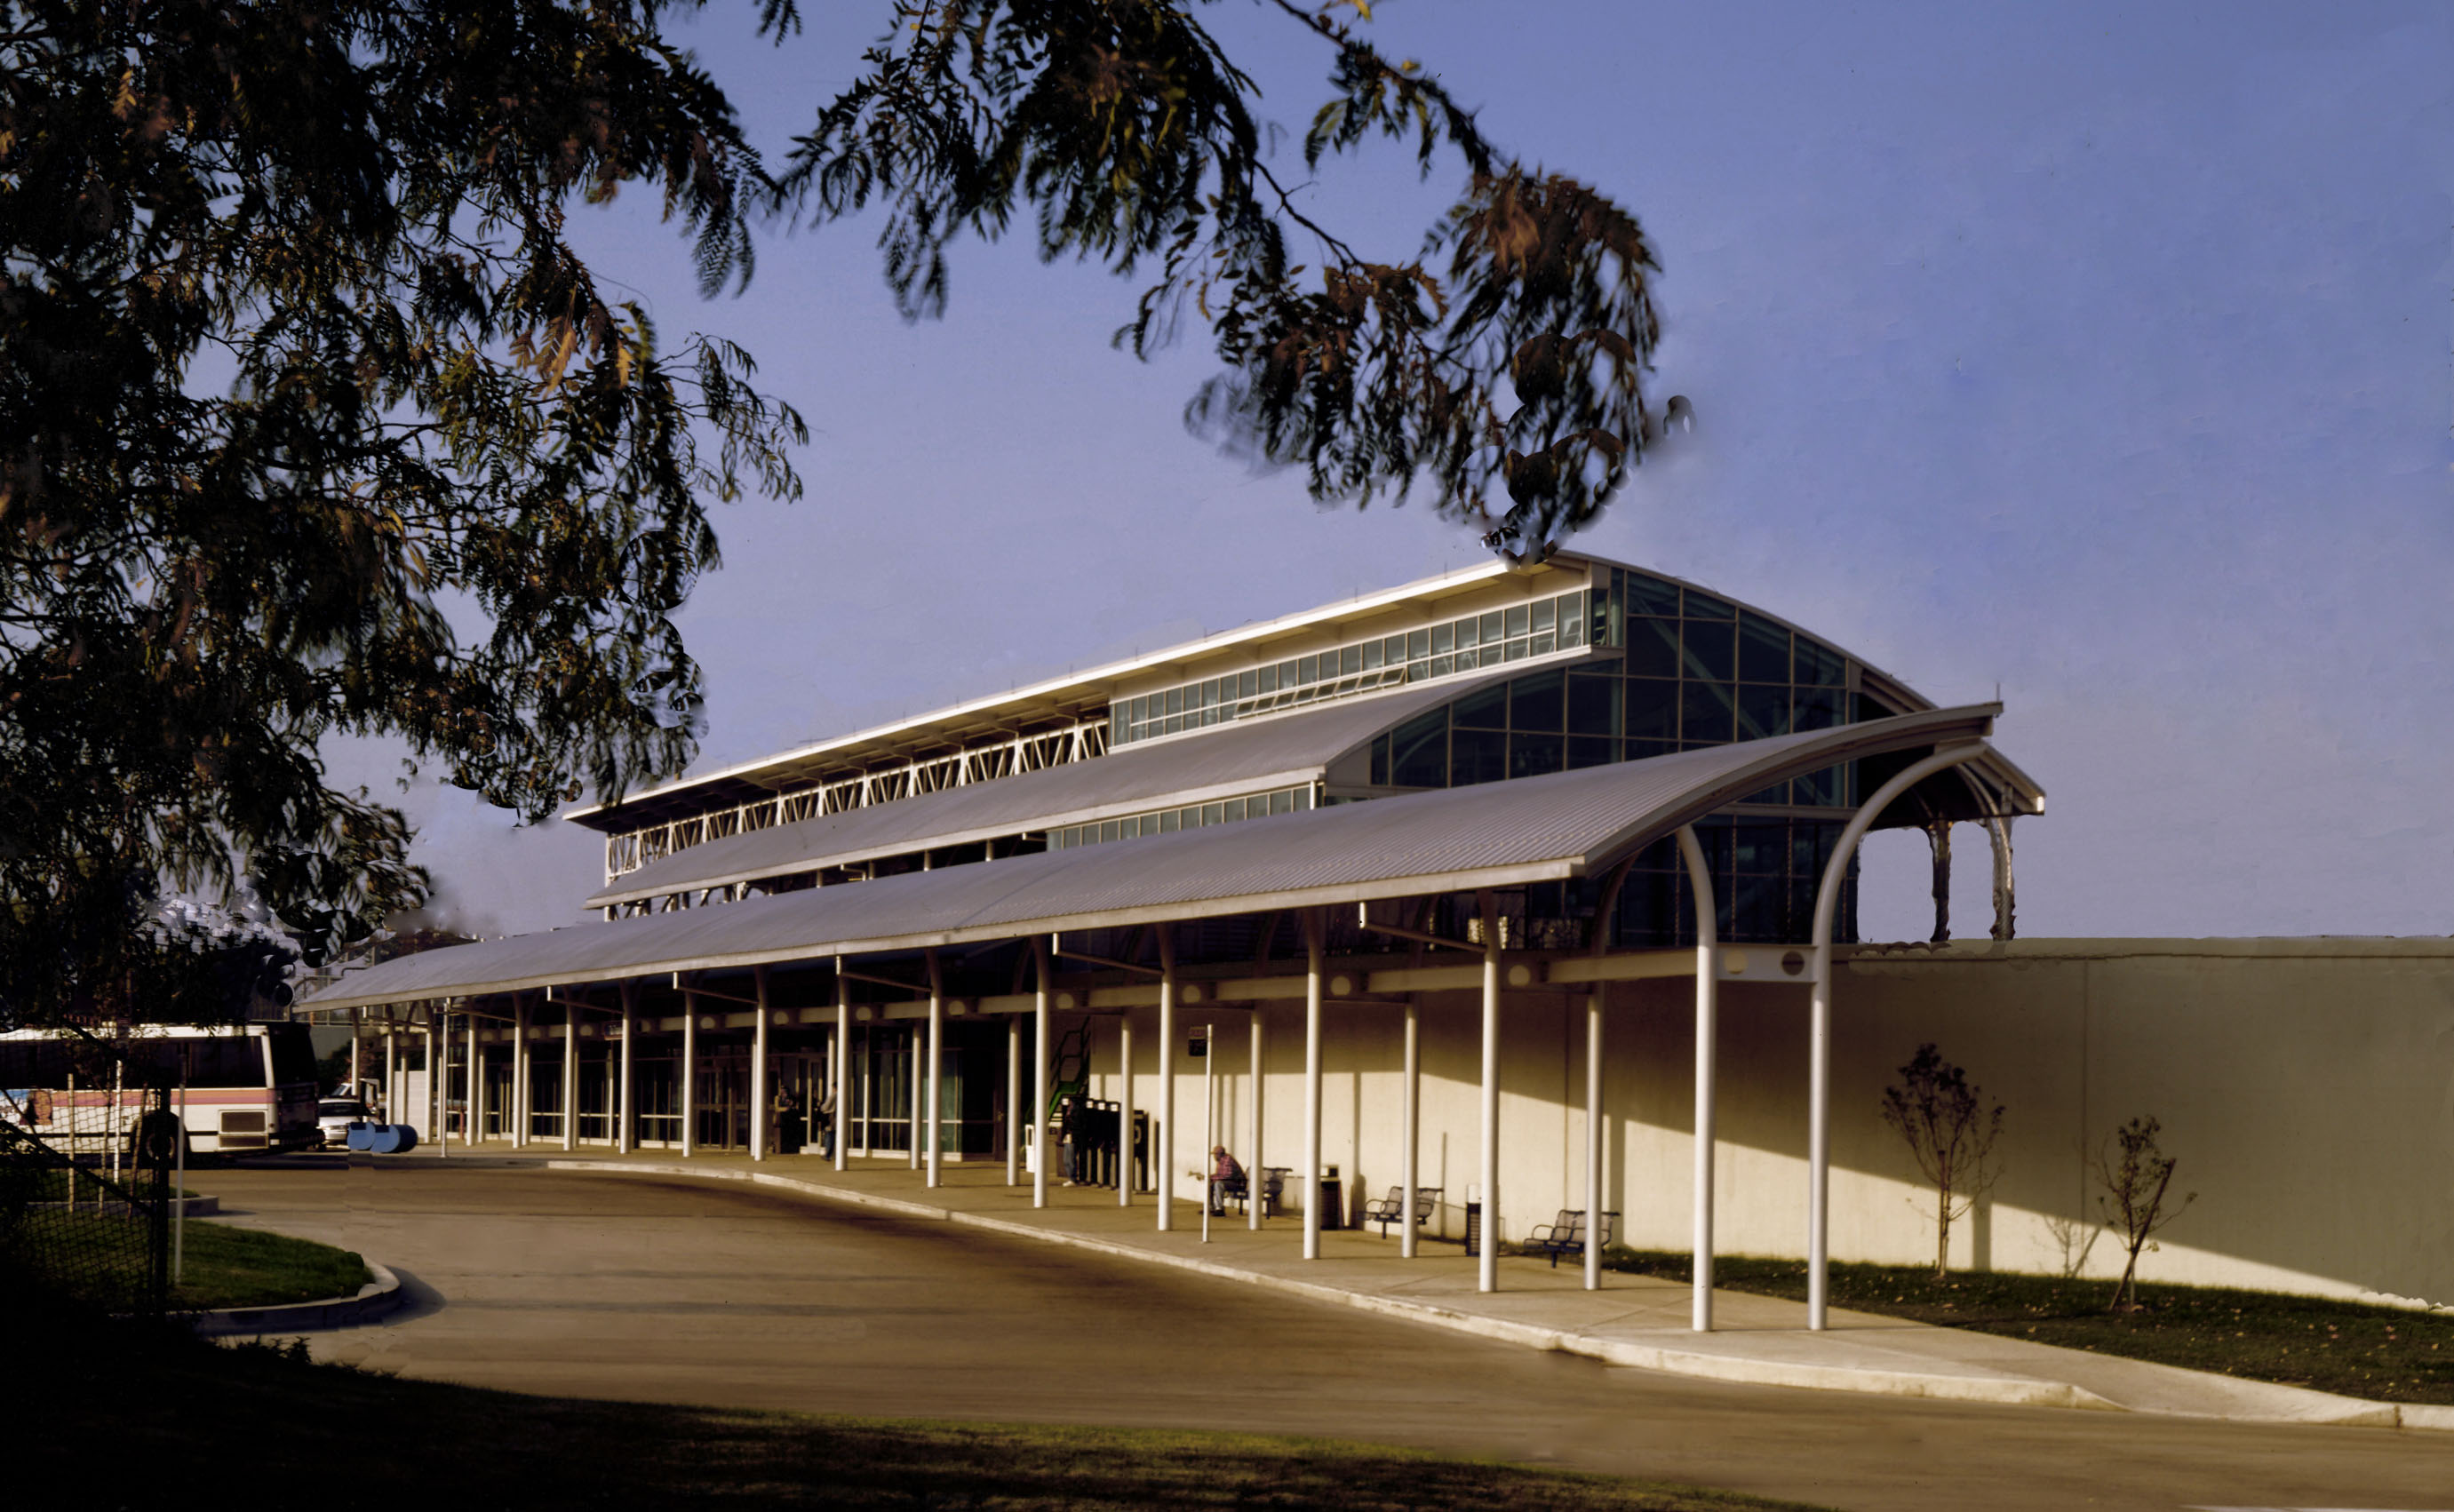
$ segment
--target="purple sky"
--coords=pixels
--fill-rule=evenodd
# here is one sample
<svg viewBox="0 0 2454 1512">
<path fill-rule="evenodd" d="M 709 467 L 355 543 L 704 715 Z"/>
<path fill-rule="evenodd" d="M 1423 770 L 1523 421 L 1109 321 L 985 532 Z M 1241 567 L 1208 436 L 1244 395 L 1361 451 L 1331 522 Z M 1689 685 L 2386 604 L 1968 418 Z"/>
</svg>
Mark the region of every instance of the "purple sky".
<svg viewBox="0 0 2454 1512">
<path fill-rule="evenodd" d="M 1564 5 L 1503 28 L 1490 7 L 1397 0 L 1374 8 L 1383 46 L 1438 69 L 1506 149 L 1598 185 L 1640 215 L 1664 262 L 1659 394 L 1689 394 L 1700 419 L 1575 546 L 1699 580 L 1799 620 L 1946 703 L 2003 696 L 1999 743 L 2047 787 L 2049 812 L 2018 827 L 2023 936 L 2454 933 L 2454 802 L 2441 752 L 2454 741 L 2454 388 L 2448 388 L 2454 143 L 2454 11 L 2442 2 L 2314 7 Z M 1254 475 L 1184 433 L 1178 413 L 1210 366 L 1197 344 L 1144 366 L 1107 346 L 1137 287 L 1007 246 L 964 251 L 944 321 L 906 327 L 884 291 L 869 224 L 769 239 L 744 296 L 696 300 L 681 248 L 638 193 L 587 229 L 601 271 L 646 300 L 664 329 L 733 335 L 814 424 L 802 503 L 719 508 L 726 560 L 684 617 L 712 692 L 703 766 L 727 763 L 1088 662 L 1469 563 L 1479 548 L 1420 509 L 1318 512 L 1294 475 Z M 570 922 L 600 874 L 597 837 L 558 822 L 531 830 L 425 781 L 408 795 L 444 921 L 491 934 Z M 884 8 L 814 7 L 812 32 L 774 50 L 717 17 L 694 40 L 772 152 L 844 81 Z M 1459 183 L 1451 166 L 1418 187 L 1404 153 L 1384 149 L 1323 175 L 1316 211 L 1400 252 Z M 1321 53 L 1255 5 L 1224 0 L 1204 14 L 1267 89 L 1264 110 L 1297 136 L 1318 100 Z M 1862 926 L 1869 938 L 1924 936 L 1923 842 L 1886 835 L 1869 842 Z M 1982 847 L 1972 830 L 1961 848 L 1959 924 L 1983 933 Z M 391 760 L 354 751 L 334 775 L 382 784 Z"/>
</svg>

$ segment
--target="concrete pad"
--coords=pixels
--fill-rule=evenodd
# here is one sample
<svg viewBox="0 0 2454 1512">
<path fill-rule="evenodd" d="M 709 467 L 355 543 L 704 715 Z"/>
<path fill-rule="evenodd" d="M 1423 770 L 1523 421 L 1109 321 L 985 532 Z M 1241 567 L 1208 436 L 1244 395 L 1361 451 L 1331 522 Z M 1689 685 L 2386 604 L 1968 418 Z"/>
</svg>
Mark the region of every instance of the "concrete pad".
<svg viewBox="0 0 2454 1512">
<path fill-rule="evenodd" d="M 457 1152 L 451 1159 L 756 1183 L 916 1219 L 952 1222 L 1152 1263 L 1616 1365 L 1736 1382 L 2003 1404 L 2138 1412 L 2231 1421 L 2454 1429 L 2454 1408 L 2400 1406 L 1837 1309 L 1827 1331 L 1808 1331 L 1802 1303 L 1717 1290 L 1714 1333 L 1689 1329 L 1690 1288 L 1674 1281 L 1605 1272 L 1599 1291 L 1585 1291 L 1580 1264 L 1503 1256 L 1499 1292 L 1479 1293 L 1476 1261 L 1456 1243 L 1426 1237 L 1416 1260 L 1400 1260 L 1398 1239 L 1367 1229 L 1323 1232 L 1320 1259 L 1301 1260 L 1299 1221 L 1277 1217 L 1253 1231 L 1241 1216 L 1213 1221 L 1205 1243 L 1197 1203 L 1176 1203 L 1174 1231 L 1157 1232 L 1153 1196 L 1120 1207 L 1112 1189 L 1051 1186 L 1049 1207 L 1033 1209 L 1030 1185 L 1005 1186 L 1002 1168 L 949 1167 L 943 1184 L 932 1189 L 901 1160 L 855 1161 L 843 1173 L 814 1158 L 676 1157 L 661 1153 L 513 1151 L 499 1145 Z"/>
</svg>

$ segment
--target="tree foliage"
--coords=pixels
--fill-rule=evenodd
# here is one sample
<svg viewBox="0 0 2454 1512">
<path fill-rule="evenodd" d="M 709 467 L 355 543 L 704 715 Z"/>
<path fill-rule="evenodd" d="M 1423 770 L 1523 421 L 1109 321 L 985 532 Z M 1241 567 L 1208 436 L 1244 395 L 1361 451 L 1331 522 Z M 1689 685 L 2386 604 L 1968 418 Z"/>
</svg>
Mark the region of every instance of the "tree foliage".
<svg viewBox="0 0 2454 1512">
<path fill-rule="evenodd" d="M 769 173 L 720 87 L 667 31 L 697 0 L 0 0 L 0 996 L 88 1014 L 125 991 L 162 891 L 251 889 L 317 962 L 425 895 L 398 810 L 327 781 L 318 744 L 335 734 L 393 736 L 453 783 L 528 817 L 678 770 L 694 749 L 701 688 L 672 617 L 718 554 L 706 505 L 749 491 L 792 497 L 800 416 L 756 389 L 750 354 L 717 339 L 664 340 L 640 307 L 612 297 L 566 234 L 572 210 L 643 185 L 691 246 L 707 293 L 748 279 L 759 220 L 825 221 L 881 207 L 886 273 L 908 313 L 943 308 L 951 245 L 1030 221 L 1040 251 L 1151 278 L 1119 343 L 1147 354 L 1198 318 L 1226 366 L 1187 414 L 1223 443 L 1304 468 L 1318 497 L 1363 502 L 1423 488 L 1501 551 L 1532 558 L 1598 513 L 1662 424 L 1642 388 L 1657 335 L 1653 252 L 1634 218 L 1584 183 L 1506 159 L 1434 76 L 1361 36 L 1369 7 L 1257 0 L 1327 58 L 1329 92 L 1302 142 L 1307 166 L 1381 139 L 1403 142 L 1421 174 L 1450 163 L 1462 188 L 1411 256 L 1370 251 L 1300 208 L 1275 163 L 1252 82 L 1198 22 L 1205 0 L 901 0 L 857 77 Z M 759 27 L 781 46 L 798 28 L 792 0 L 760 0 Z"/>
<path fill-rule="evenodd" d="M 2100 1189 L 2098 1201 L 2107 1227 L 2118 1234 L 2125 1249 L 2125 1268 L 2109 1305 L 2111 1311 L 2130 1310 L 2137 1306 L 2136 1274 L 2141 1254 L 2156 1247 L 2153 1237 L 2198 1199 L 2194 1191 L 2167 1212 L 2164 1204 L 2178 1159 L 2162 1154 L 2159 1139 L 2162 1124 L 2153 1115 L 2129 1119 L 2093 1156 L 2090 1162 Z"/>
<path fill-rule="evenodd" d="M 1497 550 L 1535 558 L 1597 515 L 1680 400 L 1656 413 L 1642 385 L 1660 329 L 1649 288 L 1657 258 L 1635 218 L 1586 184 L 1500 156 L 1473 115 L 1416 62 L 1389 60 L 1338 13 L 1369 8 L 1263 0 L 1328 50 L 1330 92 L 1302 141 L 1306 168 L 1381 137 L 1409 143 L 1422 174 L 1449 156 L 1463 172 L 1460 195 L 1410 257 L 1376 252 L 1301 209 L 1264 151 L 1254 85 L 1198 23 L 1196 5 L 1165 0 L 902 0 L 894 30 L 865 55 L 866 71 L 796 143 L 779 187 L 788 207 L 824 220 L 882 205 L 887 274 L 908 314 L 935 312 L 948 298 L 948 248 L 963 234 L 996 239 L 1027 214 L 1041 255 L 1099 261 L 1123 274 L 1157 269 L 1118 342 L 1144 355 L 1177 335 L 1189 311 L 1208 326 L 1225 369 L 1188 406 L 1188 421 L 1232 449 L 1305 469 L 1316 497 L 1361 503 L 1426 487 L 1442 513 L 1475 524 Z"/>
<path fill-rule="evenodd" d="M 699 681 L 670 617 L 717 554 L 703 503 L 752 487 L 791 494 L 798 417 L 750 389 L 748 355 L 717 341 L 664 346 L 640 310 L 610 301 L 563 233 L 569 206 L 644 181 L 692 237 L 706 287 L 748 273 L 750 211 L 765 181 L 719 90 L 654 30 L 659 5 L 451 0 L 423 3 L 12 0 L 0 10 L 0 899 L 8 931 L 0 989 L 31 1003 L 77 1002 L 110 989 L 161 886 L 224 891 L 246 880 L 315 955 L 328 952 L 423 893 L 397 811 L 325 783 L 317 742 L 333 732 L 396 735 L 455 782 L 522 815 L 676 767 L 692 747 Z"/>
<path fill-rule="evenodd" d="M 1936 1192 L 1937 1244 L 1935 1276 L 1947 1275 L 1950 1227 L 1990 1190 L 2000 1173 L 1992 1153 L 2001 1129 L 2005 1108 L 1968 1081 L 1963 1068 L 1941 1059 L 1934 1043 L 1924 1043 L 1899 1072 L 1900 1080 L 1883 1092 L 1881 1110 L 1883 1120 L 1902 1136 L 1921 1173 Z"/>
</svg>

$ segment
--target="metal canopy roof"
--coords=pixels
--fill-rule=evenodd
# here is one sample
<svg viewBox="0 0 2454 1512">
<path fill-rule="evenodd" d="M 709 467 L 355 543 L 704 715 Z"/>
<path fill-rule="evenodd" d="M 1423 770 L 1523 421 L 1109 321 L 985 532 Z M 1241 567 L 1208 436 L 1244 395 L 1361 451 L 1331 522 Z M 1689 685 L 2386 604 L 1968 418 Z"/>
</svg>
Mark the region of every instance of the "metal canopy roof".
<svg viewBox="0 0 2454 1512">
<path fill-rule="evenodd" d="M 1495 675 L 1438 680 L 1295 713 L 1215 727 L 1194 735 L 1134 744 L 1098 757 L 725 837 L 680 851 L 618 877 L 586 900 L 590 908 L 960 844 L 1312 782 L 1338 759 L 1424 711 L 1531 669 L 1533 662 L 1519 662 Z"/>
<path fill-rule="evenodd" d="M 1861 756 L 1982 740 L 2001 706 L 1988 704 L 1918 714 L 1542 776 L 1395 797 L 1092 847 L 1083 847 L 472 944 L 395 958 L 335 982 L 301 1005 L 321 1009 L 532 990 L 557 985 L 1012 938 L 1040 934 L 1509 886 L 1596 874 L 1675 830 L 1773 782 Z"/>
</svg>

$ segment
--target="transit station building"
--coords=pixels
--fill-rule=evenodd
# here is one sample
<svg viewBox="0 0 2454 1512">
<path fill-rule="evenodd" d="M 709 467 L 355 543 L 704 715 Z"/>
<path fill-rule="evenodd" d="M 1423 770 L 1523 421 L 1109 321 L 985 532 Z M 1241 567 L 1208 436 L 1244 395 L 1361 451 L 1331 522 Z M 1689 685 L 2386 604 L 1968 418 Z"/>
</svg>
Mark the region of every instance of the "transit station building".
<svg viewBox="0 0 2454 1512">
<path fill-rule="evenodd" d="M 2443 1172 L 2453 1146 L 2454 953 L 2439 941 L 2017 940 L 2012 822 L 2043 812 L 2042 789 L 1990 743 L 1999 705 L 1942 709 L 1826 637 L 1722 594 L 1628 565 L 1564 551 L 1534 565 L 1495 563 L 1279 618 L 573 811 L 606 840 L 595 923 L 400 957 L 321 986 L 301 1011 L 435 1056 L 452 1139 L 905 1165 L 923 1185 L 982 1162 L 1039 1204 L 1070 1175 L 1172 1227 L 1202 1200 L 1214 1144 L 1279 1192 L 1241 1220 L 1285 1227 L 1306 1257 L 1382 1195 L 1417 1194 L 1391 1252 L 1468 1240 L 1492 1288 L 1495 1247 L 1576 1213 L 1591 1285 L 1602 1241 L 1698 1253 L 1697 1326 L 1709 1326 L 1709 1257 L 1717 1251 L 1804 1256 L 1819 1326 L 1824 1260 L 1932 1257 L 1932 1201 L 1876 1107 L 1896 1068 L 1930 1041 L 2008 1106 L 2001 1179 L 1954 1238 L 1962 1264 L 2102 1271 L 2085 1157 L 2126 1117 L 2157 1114 L 2201 1203 L 2168 1234 L 2159 1278 L 2454 1301 Z M 1941 856 L 1965 825 L 1993 857 L 1986 939 L 1889 947 L 1857 940 L 1856 849 L 1871 828 L 1918 828 Z M 2384 1163 L 2350 1161 L 2304 1133 L 2346 1091 L 2397 1148 Z M 398 1116 L 434 1098 L 393 1079 Z"/>
</svg>

